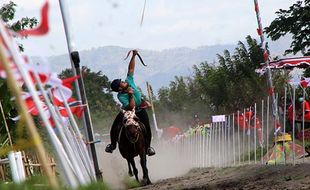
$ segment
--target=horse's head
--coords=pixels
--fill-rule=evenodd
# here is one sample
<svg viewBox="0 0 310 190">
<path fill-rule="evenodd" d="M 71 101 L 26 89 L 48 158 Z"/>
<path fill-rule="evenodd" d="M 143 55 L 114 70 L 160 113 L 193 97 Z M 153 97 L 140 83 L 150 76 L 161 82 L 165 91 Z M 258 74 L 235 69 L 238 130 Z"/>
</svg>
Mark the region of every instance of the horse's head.
<svg viewBox="0 0 310 190">
<path fill-rule="evenodd" d="M 123 115 L 124 113 L 123 119 L 123 123 L 125 131 L 126 136 L 131 143 L 136 143 L 139 138 L 140 129 L 139 118 L 135 115 L 135 111 L 127 110 L 122 110 Z"/>
</svg>

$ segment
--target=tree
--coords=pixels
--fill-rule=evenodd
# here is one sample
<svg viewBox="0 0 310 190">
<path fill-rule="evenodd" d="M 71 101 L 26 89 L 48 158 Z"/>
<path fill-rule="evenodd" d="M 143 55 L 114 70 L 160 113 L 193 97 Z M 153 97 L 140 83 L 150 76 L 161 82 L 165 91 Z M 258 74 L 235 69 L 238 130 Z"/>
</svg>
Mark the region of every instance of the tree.
<svg viewBox="0 0 310 190">
<path fill-rule="evenodd" d="M 293 53 L 294 55 L 300 52 L 304 55 L 310 55 L 310 0 L 306 0 L 302 1 L 298 1 L 295 3 L 287 10 L 280 9 L 276 13 L 278 17 L 269 25 L 271 26 L 264 28 L 269 37 L 273 40 L 277 40 L 281 37 L 287 34 L 291 34 L 293 40 L 291 44 L 289 49 L 285 51 L 285 54 Z"/>
<path fill-rule="evenodd" d="M 247 44 L 240 42 L 238 44 L 233 55 L 231 55 L 229 51 L 225 50 L 223 55 L 218 55 L 218 62 L 219 66 L 214 66 L 210 65 L 206 62 L 202 63 L 198 66 L 194 66 L 195 74 L 195 79 L 202 89 L 201 93 L 210 100 L 211 109 L 216 113 L 223 113 L 232 112 L 239 108 L 239 109 L 253 105 L 254 102 L 266 95 L 266 81 L 264 77 L 260 77 L 255 73 L 255 69 L 263 62 L 263 53 L 257 41 L 248 36 L 246 39 Z"/>
<path fill-rule="evenodd" d="M 38 23 L 37 19 L 35 18 L 24 17 L 19 20 L 15 21 L 13 21 L 15 16 L 16 8 L 17 5 L 14 2 L 10 1 L 9 3 L 5 4 L 4 3 L 0 9 L 0 16 L 5 23 L 6 23 L 7 27 L 16 32 L 29 28 L 31 28 L 35 27 Z M 24 49 L 21 43 L 19 46 L 22 52 Z"/>
<path fill-rule="evenodd" d="M 254 70 L 260 67 L 260 63 L 264 63 L 263 51 L 257 41 L 249 36 L 246 36 L 246 44 L 240 41 L 232 54 L 227 49 L 222 54 L 218 54 L 217 62 L 211 64 L 207 62 L 203 62 L 198 65 L 193 65 L 194 75 L 191 77 L 175 77 L 175 80 L 170 82 L 169 87 L 161 87 L 157 95 L 159 99 L 156 106 L 158 111 L 157 115 L 160 121 L 165 121 L 170 120 L 173 122 L 178 121 L 191 120 L 193 115 L 199 115 L 199 119 L 206 121 L 212 115 L 230 113 L 252 106 L 267 96 L 267 84 L 266 77 L 260 77 Z M 281 98 L 284 89 L 283 85 L 288 79 L 288 74 L 281 71 L 273 71 L 274 76 L 273 80 L 276 85 L 276 90 L 279 90 Z M 177 114 L 179 117 L 175 119 Z M 172 120 L 170 115 L 173 115 Z"/>
</svg>

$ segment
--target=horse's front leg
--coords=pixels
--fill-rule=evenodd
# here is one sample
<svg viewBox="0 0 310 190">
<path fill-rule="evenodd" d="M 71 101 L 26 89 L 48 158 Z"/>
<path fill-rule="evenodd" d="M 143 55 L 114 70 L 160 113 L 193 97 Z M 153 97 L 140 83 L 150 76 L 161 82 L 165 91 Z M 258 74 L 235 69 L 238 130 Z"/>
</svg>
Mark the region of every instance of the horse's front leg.
<svg viewBox="0 0 310 190">
<path fill-rule="evenodd" d="M 130 163 L 130 162 L 127 158 L 128 168 L 129 169 L 128 174 L 131 178 L 133 175 Z"/>
<path fill-rule="evenodd" d="M 134 158 L 130 158 L 129 161 L 129 162 L 131 165 L 133 169 L 133 172 L 135 176 L 137 182 L 139 182 L 138 175 L 138 171 L 135 165 L 135 163 Z"/>
<path fill-rule="evenodd" d="M 146 154 L 144 153 L 142 154 L 140 154 L 140 162 L 143 172 L 143 180 L 145 181 L 145 185 L 147 185 L 151 184 L 151 182 L 149 178 L 147 166 Z"/>
</svg>

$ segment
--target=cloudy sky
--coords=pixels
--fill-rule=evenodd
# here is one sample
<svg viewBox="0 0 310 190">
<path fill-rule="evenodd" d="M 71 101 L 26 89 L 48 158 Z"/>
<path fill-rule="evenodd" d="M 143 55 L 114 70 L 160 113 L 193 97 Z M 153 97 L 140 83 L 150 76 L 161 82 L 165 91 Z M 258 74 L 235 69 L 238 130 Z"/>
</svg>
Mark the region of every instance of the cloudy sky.
<svg viewBox="0 0 310 190">
<path fill-rule="evenodd" d="M 135 48 L 159 50 L 176 47 L 190 47 L 194 48 L 207 45 L 235 43 L 239 40 L 243 40 L 246 35 L 257 36 L 256 31 L 257 26 L 253 2 L 253 0 L 147 0 L 145 16 L 143 25 L 140 27 L 140 21 L 144 4 L 144 0 L 67 0 L 69 5 L 72 29 L 74 32 L 75 43 L 78 50 L 84 50 L 102 46 L 115 45 L 130 48 Z M 30 55 L 59 55 L 67 52 L 67 49 L 58 0 L 49 0 L 51 4 L 49 16 L 50 20 L 50 33 L 44 37 L 34 38 L 29 38 L 22 41 Z M 278 9 L 282 8 L 286 9 L 297 0 L 259 0 L 262 17 L 263 25 L 266 26 L 276 17 L 275 13 Z M 17 12 L 17 18 L 24 16 L 39 18 L 40 12 L 40 8 L 45 0 L 13 0 L 18 5 Z M 0 0 L 1 4 L 8 2 L 10 0 Z"/>
</svg>

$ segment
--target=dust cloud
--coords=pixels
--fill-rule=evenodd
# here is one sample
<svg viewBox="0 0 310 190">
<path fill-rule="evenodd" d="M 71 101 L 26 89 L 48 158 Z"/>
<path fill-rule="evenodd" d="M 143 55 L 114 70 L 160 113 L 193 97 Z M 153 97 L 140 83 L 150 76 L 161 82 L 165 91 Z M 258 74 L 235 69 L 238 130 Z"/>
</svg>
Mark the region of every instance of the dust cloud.
<svg viewBox="0 0 310 190">
<path fill-rule="evenodd" d="M 172 144 L 160 142 L 154 142 L 152 145 L 156 151 L 156 155 L 147 158 L 147 164 L 149 172 L 149 176 L 152 182 L 155 182 L 162 179 L 170 178 L 178 176 L 183 175 L 189 171 L 191 167 L 185 159 L 177 150 L 178 148 Z M 102 170 L 104 180 L 111 188 L 116 189 L 126 189 L 126 185 L 125 180 L 128 176 L 128 170 L 127 161 L 121 157 L 118 148 L 111 154 L 104 151 L 105 147 L 105 143 L 101 143 L 97 145 L 97 154 L 99 162 L 100 169 Z M 142 179 L 143 174 L 142 173 L 139 156 L 135 158 L 136 165 L 139 171 L 139 179 Z M 131 178 L 134 179 L 134 177 Z"/>
</svg>

